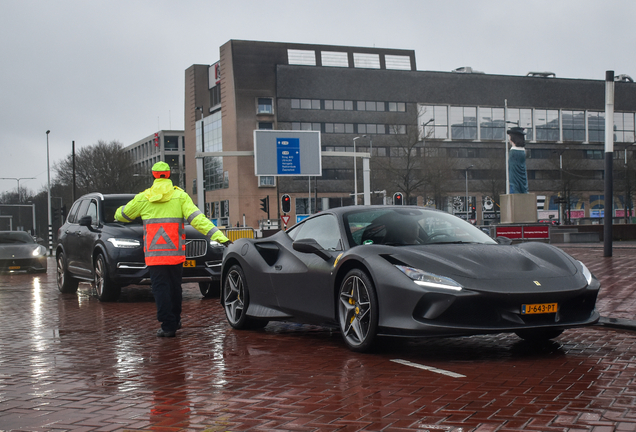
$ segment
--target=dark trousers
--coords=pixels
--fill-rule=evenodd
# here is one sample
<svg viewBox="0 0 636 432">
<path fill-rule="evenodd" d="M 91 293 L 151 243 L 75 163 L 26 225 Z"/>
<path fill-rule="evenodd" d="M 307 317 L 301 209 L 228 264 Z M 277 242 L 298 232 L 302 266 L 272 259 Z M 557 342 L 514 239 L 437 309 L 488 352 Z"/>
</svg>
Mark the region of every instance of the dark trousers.
<svg viewBox="0 0 636 432">
<path fill-rule="evenodd" d="M 155 299 L 157 310 L 157 319 L 162 323 L 161 328 L 165 331 L 176 331 L 178 323 L 181 321 L 182 297 L 182 275 L 183 267 L 181 263 L 176 265 L 163 265 L 149 266 L 151 281 L 152 292 Z"/>
</svg>

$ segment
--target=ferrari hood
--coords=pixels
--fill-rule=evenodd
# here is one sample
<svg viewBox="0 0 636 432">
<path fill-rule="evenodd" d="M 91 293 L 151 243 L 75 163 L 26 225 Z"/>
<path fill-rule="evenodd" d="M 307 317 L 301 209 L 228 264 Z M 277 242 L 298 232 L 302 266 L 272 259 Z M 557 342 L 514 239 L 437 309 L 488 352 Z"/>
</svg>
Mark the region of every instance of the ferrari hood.
<svg viewBox="0 0 636 432">
<path fill-rule="evenodd" d="M 548 278 L 570 276 L 576 273 L 577 269 L 571 259 L 554 247 L 539 243 L 528 243 L 519 245 L 451 244 L 444 245 L 440 244 L 424 246 L 402 247 L 391 256 L 411 267 L 442 275 L 455 276 L 473 279 L 504 280 L 531 277 Z"/>
<path fill-rule="evenodd" d="M 0 248 L 0 259 L 23 258 L 28 258 L 32 257 L 32 252 L 40 247 L 38 244 L 30 244 L 26 245 L 6 245 Z"/>
</svg>

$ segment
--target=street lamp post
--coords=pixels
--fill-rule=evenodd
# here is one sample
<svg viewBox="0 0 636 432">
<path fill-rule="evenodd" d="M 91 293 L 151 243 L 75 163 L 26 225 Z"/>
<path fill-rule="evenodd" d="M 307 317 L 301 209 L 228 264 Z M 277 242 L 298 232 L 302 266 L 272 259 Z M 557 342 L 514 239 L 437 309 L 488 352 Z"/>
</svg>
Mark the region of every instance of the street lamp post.
<svg viewBox="0 0 636 432">
<path fill-rule="evenodd" d="M 49 252 L 49 256 L 52 256 L 52 249 L 53 251 L 52 244 L 53 240 L 52 227 L 51 198 L 50 179 L 50 173 L 49 150 L 49 136 L 50 130 L 46 130 L 47 150 L 47 179 L 48 213 L 48 232 Z"/>
<path fill-rule="evenodd" d="M 357 158 L 355 154 L 356 152 L 356 140 L 357 140 L 363 137 L 366 137 L 366 135 L 361 135 L 363 136 L 354 137 L 353 140 L 354 163 L 354 205 L 358 205 L 357 194 L 357 164 L 356 160 Z"/>
<path fill-rule="evenodd" d="M 31 177 L 32 178 L 0 178 L 0 180 L 16 180 L 17 182 L 17 183 L 18 203 L 20 204 L 21 203 L 20 186 L 20 180 L 29 179 L 36 179 Z"/>
<path fill-rule="evenodd" d="M 468 170 L 472 168 L 475 165 L 471 165 L 465 168 L 466 195 L 466 220 L 468 223 L 469 219 L 469 212 L 468 193 Z"/>
</svg>

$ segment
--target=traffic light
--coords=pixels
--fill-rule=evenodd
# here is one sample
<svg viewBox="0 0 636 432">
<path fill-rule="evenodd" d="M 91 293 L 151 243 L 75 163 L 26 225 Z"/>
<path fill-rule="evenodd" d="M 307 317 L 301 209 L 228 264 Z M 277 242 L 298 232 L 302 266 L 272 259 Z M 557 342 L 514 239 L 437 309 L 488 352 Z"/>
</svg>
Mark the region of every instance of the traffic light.
<svg viewBox="0 0 636 432">
<path fill-rule="evenodd" d="M 62 205 L 60 209 L 60 214 L 61 222 L 64 223 L 66 212 L 66 206 L 64 205 Z"/>
<path fill-rule="evenodd" d="M 281 198 L 281 206 L 283 213 L 289 213 L 291 210 L 291 199 L 289 195 L 288 194 L 284 194 Z"/>
<path fill-rule="evenodd" d="M 404 205 L 403 202 L 403 194 L 399 192 L 395 192 L 397 193 L 394 193 L 393 198 L 394 205 Z"/>
<path fill-rule="evenodd" d="M 269 196 L 265 196 L 267 197 L 261 199 L 261 210 L 268 214 L 268 219 L 269 217 Z"/>
</svg>

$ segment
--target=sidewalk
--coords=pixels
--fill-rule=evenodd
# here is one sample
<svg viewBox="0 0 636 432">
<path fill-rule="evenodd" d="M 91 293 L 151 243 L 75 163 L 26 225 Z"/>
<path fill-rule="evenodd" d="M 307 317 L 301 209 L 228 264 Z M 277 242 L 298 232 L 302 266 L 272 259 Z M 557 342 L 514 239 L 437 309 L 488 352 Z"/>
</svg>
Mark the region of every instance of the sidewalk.
<svg viewBox="0 0 636 432">
<path fill-rule="evenodd" d="M 621 242 L 615 241 L 612 245 L 612 257 L 604 257 L 604 242 L 590 243 L 556 243 L 552 244 L 584 263 L 589 269 L 601 282 L 601 289 L 597 303 L 597 308 L 602 316 L 598 325 L 611 328 L 636 331 L 635 313 L 636 309 L 636 282 L 634 278 L 634 264 L 636 260 L 636 241 L 625 241 Z"/>
</svg>

